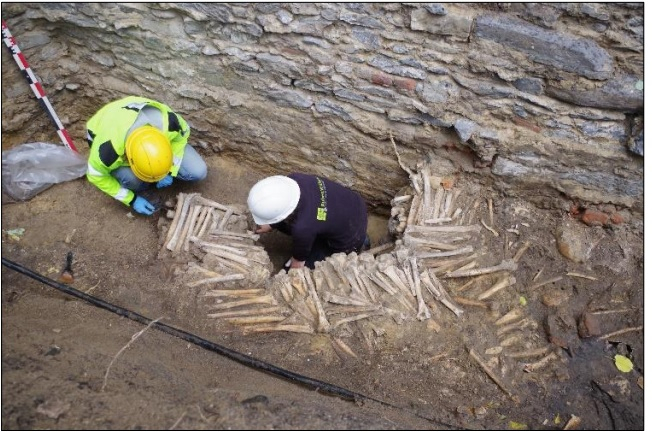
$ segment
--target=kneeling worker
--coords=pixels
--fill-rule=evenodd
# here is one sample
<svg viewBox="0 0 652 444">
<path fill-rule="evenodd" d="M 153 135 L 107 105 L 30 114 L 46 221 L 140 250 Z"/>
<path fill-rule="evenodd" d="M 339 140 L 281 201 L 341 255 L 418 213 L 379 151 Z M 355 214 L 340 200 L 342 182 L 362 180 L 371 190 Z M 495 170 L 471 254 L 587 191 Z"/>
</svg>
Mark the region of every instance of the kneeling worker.
<svg viewBox="0 0 652 444">
<path fill-rule="evenodd" d="M 166 105 L 143 97 L 130 96 L 110 103 L 101 108 L 87 123 L 87 137 L 90 147 L 87 175 L 87 179 L 103 192 L 126 205 L 130 206 L 139 214 L 152 215 L 156 208 L 145 198 L 137 194 L 156 182 L 157 189 L 171 185 L 174 178 L 186 181 L 196 181 L 204 179 L 207 174 L 206 164 L 192 146 L 187 143 L 191 131 L 185 120 Z"/>
<path fill-rule="evenodd" d="M 367 212 L 366 203 L 358 193 L 332 181 L 320 177 L 298 173 L 293 173 L 286 176 L 272 176 L 259 181 L 250 190 L 247 203 L 256 224 L 260 226 L 255 233 L 265 233 L 276 229 L 292 237 L 292 257 L 285 267 L 296 268 L 306 266 L 312 269 L 315 263 L 335 253 L 342 252 L 346 253 L 359 252 L 370 247 L 367 235 Z"/>
</svg>

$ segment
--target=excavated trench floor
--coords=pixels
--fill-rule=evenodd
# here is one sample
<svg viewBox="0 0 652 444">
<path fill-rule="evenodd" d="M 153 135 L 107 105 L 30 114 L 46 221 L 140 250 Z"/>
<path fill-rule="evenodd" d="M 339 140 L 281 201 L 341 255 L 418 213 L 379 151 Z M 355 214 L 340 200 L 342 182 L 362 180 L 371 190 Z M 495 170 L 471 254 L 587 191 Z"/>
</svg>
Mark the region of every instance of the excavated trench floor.
<svg viewBox="0 0 652 444">
<path fill-rule="evenodd" d="M 205 237 L 204 241 L 227 246 L 207 248 L 193 241 L 176 253 L 165 247 L 170 222 L 163 210 L 150 218 L 135 216 L 81 179 L 54 186 L 26 202 L 2 202 L 3 256 L 56 280 L 69 252 L 74 252 L 74 288 L 282 368 L 384 401 L 351 403 L 283 381 L 149 328 L 140 334 L 144 326 L 89 305 L 4 268 L 2 274 L 2 429 L 306 429 L 643 430 L 643 295 L 642 236 L 626 225 L 610 229 L 586 226 L 561 212 L 539 209 L 526 201 L 493 193 L 469 175 L 431 180 L 430 203 L 417 215 L 409 180 L 394 202 L 394 216 L 415 217 L 409 234 L 397 233 L 398 218 L 372 214 L 369 229 L 373 248 L 399 240 L 396 246 L 376 254 L 335 258 L 309 275 L 277 273 L 290 251 L 289 239 L 278 233 L 256 239 Z M 243 206 L 249 188 L 263 176 L 225 158 L 211 157 L 207 181 L 196 185 L 180 184 L 150 194 L 161 204 L 192 193 L 243 213 L 230 218 L 222 230 L 246 235 L 253 228 Z M 559 253 L 556 234 L 562 222 L 569 223 L 591 251 L 584 263 L 571 262 Z M 631 360 L 634 369 L 624 374 L 614 364 L 616 354 Z M 196 283 L 239 273 L 246 277 L 233 281 Z M 478 270 L 500 264 L 506 269 L 474 276 Z M 232 259 L 218 260 L 220 250 Z"/>
</svg>

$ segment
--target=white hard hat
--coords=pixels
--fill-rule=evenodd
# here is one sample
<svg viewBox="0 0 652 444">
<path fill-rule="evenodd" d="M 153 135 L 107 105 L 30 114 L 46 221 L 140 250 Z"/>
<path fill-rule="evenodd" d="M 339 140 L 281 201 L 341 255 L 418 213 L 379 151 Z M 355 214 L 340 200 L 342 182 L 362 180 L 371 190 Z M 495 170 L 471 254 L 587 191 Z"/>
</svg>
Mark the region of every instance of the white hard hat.
<svg viewBox="0 0 652 444">
<path fill-rule="evenodd" d="M 247 203 L 256 224 L 261 225 L 272 224 L 280 222 L 290 215 L 294 210 L 299 202 L 300 192 L 299 186 L 296 181 L 286 176 L 277 175 L 268 177 L 256 183 L 251 189 L 248 196 Z"/>
</svg>

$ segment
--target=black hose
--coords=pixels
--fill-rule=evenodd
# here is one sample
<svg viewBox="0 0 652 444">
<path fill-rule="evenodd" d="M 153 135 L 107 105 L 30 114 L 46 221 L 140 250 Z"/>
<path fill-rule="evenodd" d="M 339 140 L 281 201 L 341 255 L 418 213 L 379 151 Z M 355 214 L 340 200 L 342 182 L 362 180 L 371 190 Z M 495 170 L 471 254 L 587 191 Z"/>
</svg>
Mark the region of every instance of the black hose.
<svg viewBox="0 0 652 444">
<path fill-rule="evenodd" d="M 369 400 L 393 408 L 402 409 L 386 402 L 363 395 L 332 384 L 298 374 L 232 350 L 171 326 L 153 320 L 134 312 L 112 304 L 39 274 L 21 265 L 2 257 L 2 265 L 61 291 L 81 299 L 91 304 L 145 325 L 150 325 L 154 328 L 219 354 L 249 367 L 267 372 L 285 379 L 338 397 L 347 401 L 354 401 Z M 450 428 L 458 428 L 420 415 L 415 415 L 427 420 L 435 422 Z"/>
</svg>

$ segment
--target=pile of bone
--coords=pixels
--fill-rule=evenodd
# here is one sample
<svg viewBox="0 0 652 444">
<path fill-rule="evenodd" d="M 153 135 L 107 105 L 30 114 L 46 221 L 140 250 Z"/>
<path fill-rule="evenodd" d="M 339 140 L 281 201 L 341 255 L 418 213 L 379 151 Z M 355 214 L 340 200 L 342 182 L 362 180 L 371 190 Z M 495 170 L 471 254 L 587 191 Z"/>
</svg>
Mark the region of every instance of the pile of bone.
<svg viewBox="0 0 652 444">
<path fill-rule="evenodd" d="M 208 290 L 198 295 L 205 300 L 209 318 L 241 327 L 244 333 L 280 331 L 303 333 L 326 333 L 340 336 L 347 324 L 369 318 L 393 319 L 398 325 L 409 319 L 427 320 L 431 318 L 433 313 L 440 313 L 437 301 L 458 316 L 462 314 L 462 310 L 455 306 L 444 287 L 433 272 L 420 268 L 415 258 L 409 258 L 407 250 L 399 249 L 390 254 L 384 254 L 376 259 L 369 253 L 355 254 L 337 253 L 316 264 L 314 271 L 307 268 L 292 269 L 287 273 L 281 271 L 271 279 L 266 287 L 230 290 L 226 289 Z M 438 325 L 432 320 L 435 331 L 439 329 Z"/>
<path fill-rule="evenodd" d="M 190 287 L 203 287 L 226 283 L 243 287 L 260 284 L 269 278 L 272 268 L 271 260 L 262 247 L 256 244 L 259 236 L 248 230 L 249 224 L 246 212 L 234 206 L 226 206 L 194 193 L 187 194 L 179 193 L 174 210 L 169 210 L 166 217 L 172 221 L 166 231 L 159 258 L 166 255 L 178 258 L 189 259 L 188 266 L 183 275 L 190 279 L 186 284 Z"/>
</svg>

